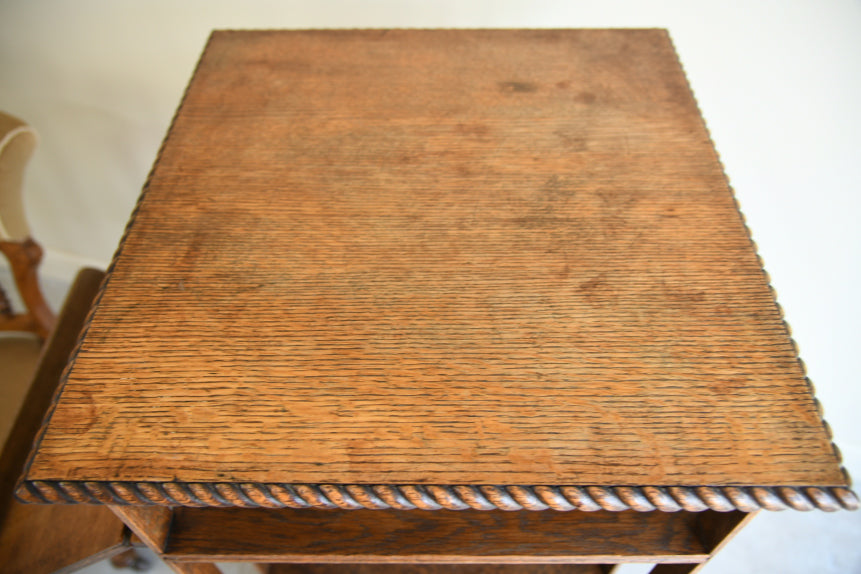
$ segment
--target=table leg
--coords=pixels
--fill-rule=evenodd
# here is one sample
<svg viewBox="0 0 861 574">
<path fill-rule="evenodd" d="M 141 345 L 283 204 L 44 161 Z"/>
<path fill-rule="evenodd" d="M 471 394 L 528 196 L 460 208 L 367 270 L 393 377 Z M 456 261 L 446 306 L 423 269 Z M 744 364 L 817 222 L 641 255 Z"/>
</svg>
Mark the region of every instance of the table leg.
<svg viewBox="0 0 861 574">
<path fill-rule="evenodd" d="M 122 506 L 110 505 L 110 509 L 151 549 L 171 567 L 177 574 L 223 574 L 215 564 L 205 563 L 178 562 L 164 558 L 164 553 L 171 523 L 173 511 L 170 507 L 156 506 Z"/>
</svg>

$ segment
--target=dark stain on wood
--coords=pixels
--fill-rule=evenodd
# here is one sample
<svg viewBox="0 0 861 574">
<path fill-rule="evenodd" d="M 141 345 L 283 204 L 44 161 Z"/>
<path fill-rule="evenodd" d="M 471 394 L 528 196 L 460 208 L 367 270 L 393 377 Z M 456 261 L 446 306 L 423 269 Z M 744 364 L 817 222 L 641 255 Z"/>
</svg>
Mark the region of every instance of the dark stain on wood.
<svg viewBox="0 0 861 574">
<path fill-rule="evenodd" d="M 500 92 L 509 93 L 530 93 L 538 91 L 538 87 L 535 83 L 520 81 L 505 81 L 499 83 Z"/>
</svg>

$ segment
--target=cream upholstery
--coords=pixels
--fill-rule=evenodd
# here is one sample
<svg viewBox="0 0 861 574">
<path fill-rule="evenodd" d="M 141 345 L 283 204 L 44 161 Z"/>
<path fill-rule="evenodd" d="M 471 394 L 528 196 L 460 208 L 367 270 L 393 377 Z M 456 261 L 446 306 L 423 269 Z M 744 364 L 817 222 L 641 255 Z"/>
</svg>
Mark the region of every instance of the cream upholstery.
<svg viewBox="0 0 861 574">
<path fill-rule="evenodd" d="M 0 112 L 0 250 L 6 258 L 13 273 L 17 290 L 27 309 L 22 313 L 14 313 L 3 289 L 8 286 L 0 286 L 0 331 L 29 331 L 37 333 L 42 339 L 47 337 L 54 325 L 55 317 L 44 298 L 38 281 L 37 270 L 43 252 L 40 246 L 32 239 L 25 215 L 22 189 L 25 169 L 36 147 L 37 139 L 34 130 L 21 120 L 13 116 Z"/>
<path fill-rule="evenodd" d="M 37 145 L 37 137 L 35 131 L 21 120 L 0 111 L 0 240 L 21 241 L 30 236 L 24 210 L 22 189 L 25 168 Z"/>
</svg>

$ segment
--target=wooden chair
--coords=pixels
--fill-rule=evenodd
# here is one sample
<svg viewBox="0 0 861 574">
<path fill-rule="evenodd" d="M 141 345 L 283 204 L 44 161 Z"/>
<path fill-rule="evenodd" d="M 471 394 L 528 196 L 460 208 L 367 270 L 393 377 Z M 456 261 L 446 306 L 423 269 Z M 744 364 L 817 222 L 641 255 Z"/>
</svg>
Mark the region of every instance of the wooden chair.
<svg viewBox="0 0 861 574">
<path fill-rule="evenodd" d="M 21 313 L 14 313 L 4 292 L 0 291 L 0 330 L 27 331 L 35 333 L 44 340 L 52 330 L 55 319 L 43 296 L 38 283 L 37 268 L 42 256 L 42 249 L 31 237 L 24 213 L 22 187 L 25 168 L 37 145 L 37 138 L 33 129 L 17 118 L 0 112 L 0 249 L 9 261 L 19 293 L 27 310 Z"/>
<path fill-rule="evenodd" d="M 13 489 L 43 418 L 48 408 L 65 365 L 76 344 L 78 335 L 105 274 L 97 269 L 82 269 L 71 287 L 58 318 L 50 310 L 39 287 L 37 268 L 43 251 L 32 238 L 25 219 L 21 192 L 24 169 L 36 146 L 36 136 L 32 129 L 17 118 L 0 113 L 0 249 L 8 260 L 25 309 L 16 314 L 1 287 L 0 290 L 0 337 L 0 500 L 0 570 L 8 574 L 20 573 L 35 574 L 72 571 L 107 557 L 117 557 L 117 564 L 142 567 L 143 563 L 134 555 L 126 554 L 131 548 L 129 531 L 107 508 L 98 506 L 42 506 L 21 504 L 13 499 Z"/>
</svg>

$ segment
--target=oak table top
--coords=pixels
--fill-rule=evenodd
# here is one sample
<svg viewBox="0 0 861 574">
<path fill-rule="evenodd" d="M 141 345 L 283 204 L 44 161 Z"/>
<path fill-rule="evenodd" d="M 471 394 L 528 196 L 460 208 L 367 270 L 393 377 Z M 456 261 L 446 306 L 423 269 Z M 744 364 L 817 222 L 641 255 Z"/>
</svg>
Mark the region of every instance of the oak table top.
<svg viewBox="0 0 861 574">
<path fill-rule="evenodd" d="M 229 506 L 445 507 L 628 508 L 671 510 L 681 507 L 849 507 L 856 504 L 800 361 L 667 34 L 661 30 L 396 30 L 388 31 L 216 32 L 211 36 L 141 197 L 17 494 L 25 499 Z"/>
</svg>

